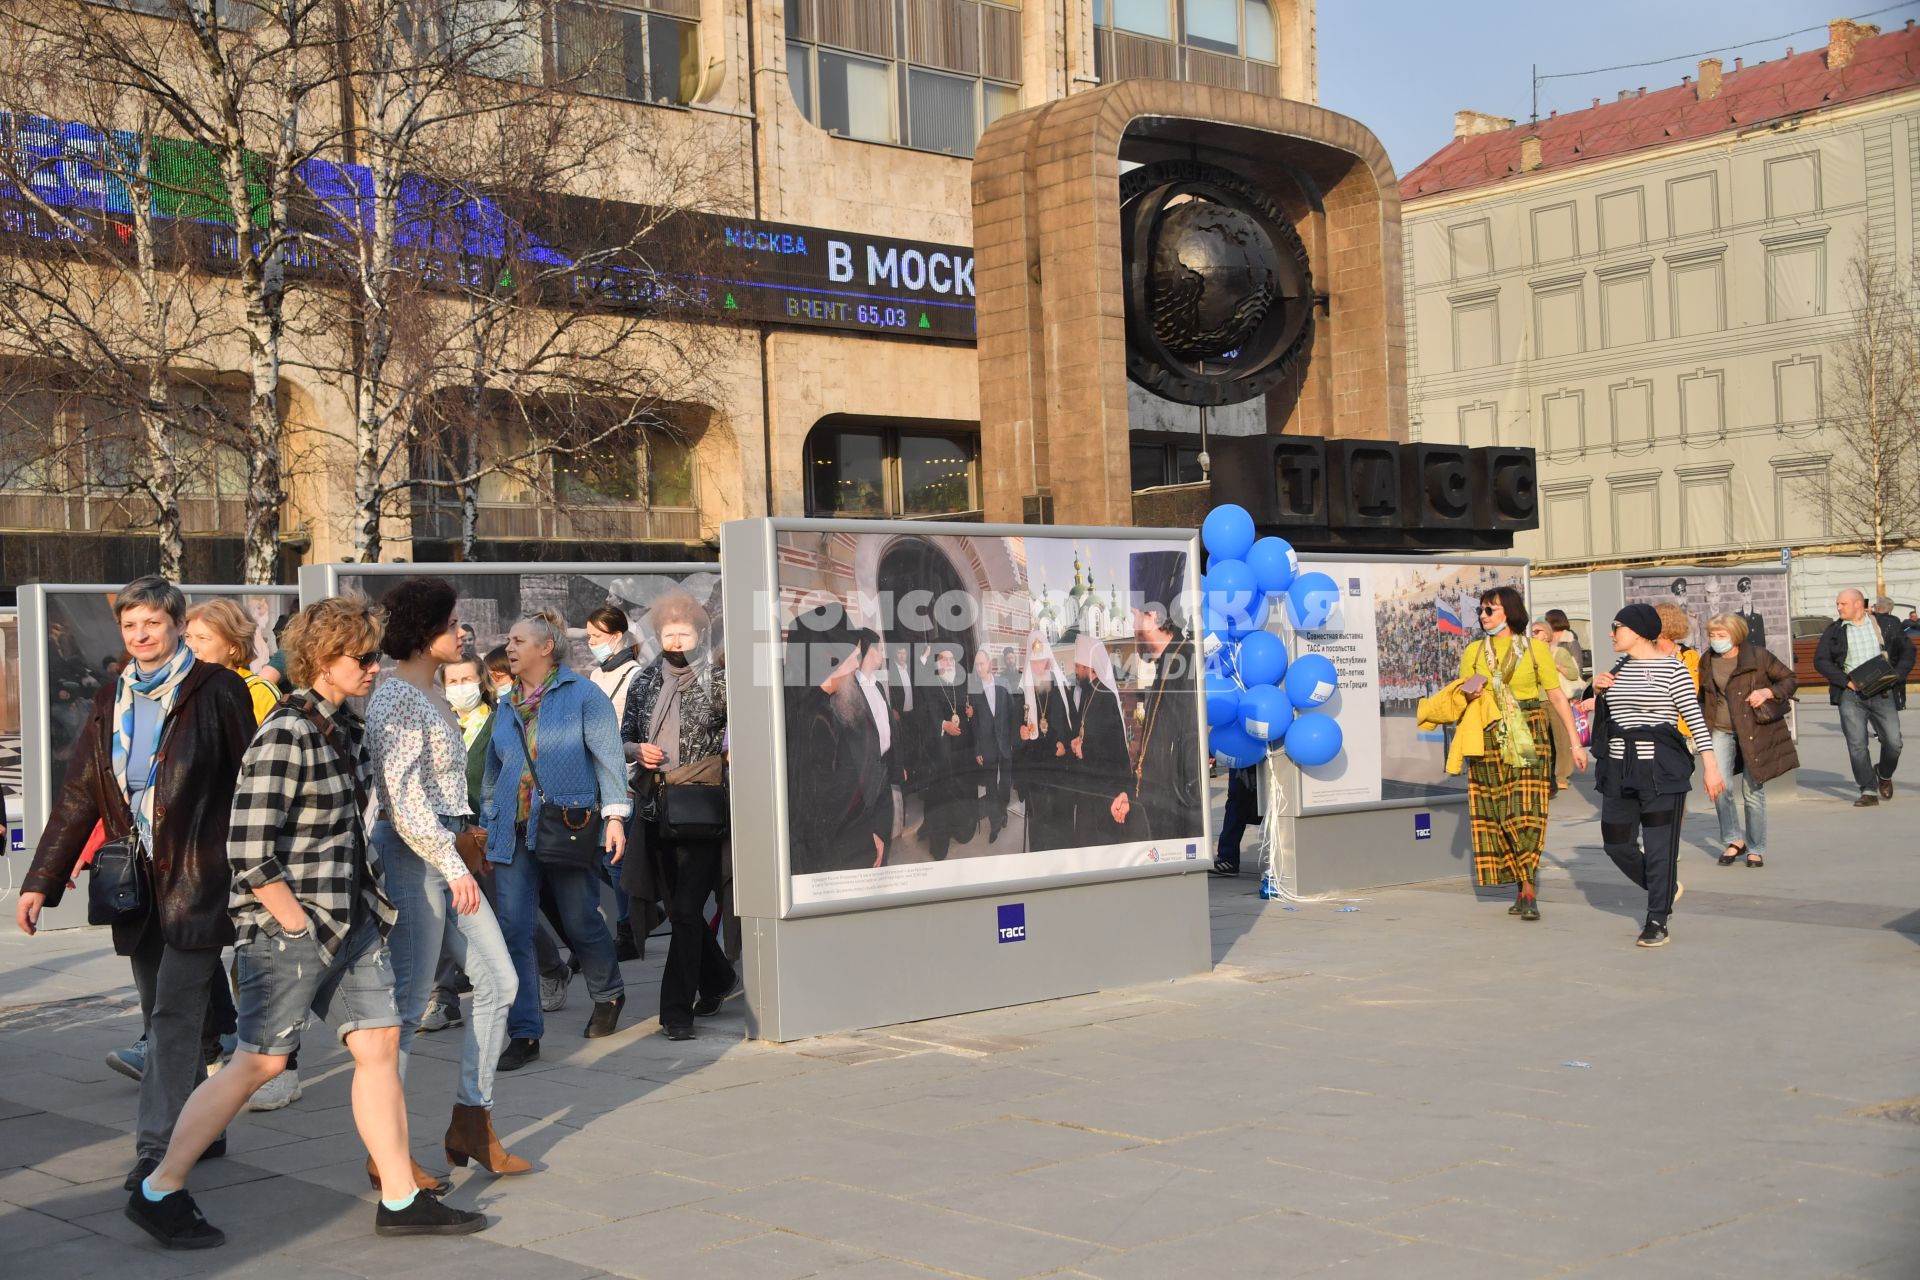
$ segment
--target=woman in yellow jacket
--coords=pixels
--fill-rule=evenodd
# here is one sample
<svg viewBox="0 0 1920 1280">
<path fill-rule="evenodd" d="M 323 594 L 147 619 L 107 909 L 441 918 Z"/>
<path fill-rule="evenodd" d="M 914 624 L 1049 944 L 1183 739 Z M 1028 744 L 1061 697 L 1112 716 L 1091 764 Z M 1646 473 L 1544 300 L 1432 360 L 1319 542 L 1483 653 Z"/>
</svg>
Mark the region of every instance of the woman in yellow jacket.
<svg viewBox="0 0 1920 1280">
<path fill-rule="evenodd" d="M 1568 733 L 1574 768 L 1585 769 L 1587 756 L 1574 734 L 1573 716 L 1550 648 L 1527 635 L 1528 615 L 1518 590 L 1498 586 L 1480 596 L 1479 620 L 1484 635 L 1463 652 L 1460 670 L 1465 692 L 1478 711 L 1481 698 L 1494 700 L 1482 753 L 1468 759 L 1469 800 L 1476 886 L 1516 884 L 1518 893 L 1510 913 L 1529 921 L 1539 919 L 1536 885 L 1553 785 L 1553 744 L 1548 717 L 1549 707 Z"/>
</svg>

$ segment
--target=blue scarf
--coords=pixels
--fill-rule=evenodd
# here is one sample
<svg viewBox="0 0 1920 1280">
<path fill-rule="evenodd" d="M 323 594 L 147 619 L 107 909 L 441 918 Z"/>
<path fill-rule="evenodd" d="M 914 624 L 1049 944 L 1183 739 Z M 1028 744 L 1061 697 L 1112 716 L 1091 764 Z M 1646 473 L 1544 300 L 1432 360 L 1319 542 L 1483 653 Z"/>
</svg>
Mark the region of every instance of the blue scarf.
<svg viewBox="0 0 1920 1280">
<path fill-rule="evenodd" d="M 123 794 L 130 794 L 127 773 L 136 721 L 134 697 L 143 697 L 159 703 L 160 733 L 164 733 L 164 726 L 179 686 L 195 660 L 191 651 L 182 640 L 171 657 L 152 673 L 140 673 L 137 663 L 129 661 L 119 678 L 114 705 L 115 729 L 112 745 L 112 765 L 115 778 Z M 145 846 L 151 848 L 153 789 L 150 784 L 143 790 L 140 811 L 134 816 Z M 157 739 L 150 755 L 157 755 Z"/>
</svg>

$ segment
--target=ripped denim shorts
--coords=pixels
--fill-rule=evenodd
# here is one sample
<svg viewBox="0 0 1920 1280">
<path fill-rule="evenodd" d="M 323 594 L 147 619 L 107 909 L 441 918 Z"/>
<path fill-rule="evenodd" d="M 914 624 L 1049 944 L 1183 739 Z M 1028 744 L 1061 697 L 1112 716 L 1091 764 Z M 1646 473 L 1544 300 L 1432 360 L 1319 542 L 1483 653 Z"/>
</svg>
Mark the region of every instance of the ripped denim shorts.
<svg viewBox="0 0 1920 1280">
<path fill-rule="evenodd" d="M 329 964 L 311 927 L 301 936 L 289 936 L 270 921 L 261 927 L 252 941 L 236 948 L 237 1024 L 238 1049 L 275 1057 L 291 1055 L 299 1046 L 301 1034 L 314 1014 L 332 1023 L 342 1039 L 355 1030 L 400 1026 L 393 971 L 377 922 L 371 914 L 357 911 L 350 931 Z"/>
</svg>

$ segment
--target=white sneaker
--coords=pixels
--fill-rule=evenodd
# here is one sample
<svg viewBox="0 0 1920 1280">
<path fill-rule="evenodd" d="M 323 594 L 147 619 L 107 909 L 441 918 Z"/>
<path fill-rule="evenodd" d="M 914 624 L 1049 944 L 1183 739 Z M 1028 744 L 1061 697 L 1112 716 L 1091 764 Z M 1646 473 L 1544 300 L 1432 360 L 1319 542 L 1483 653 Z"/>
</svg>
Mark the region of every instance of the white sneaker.
<svg viewBox="0 0 1920 1280">
<path fill-rule="evenodd" d="M 554 1012 L 564 1009 L 567 1003 L 571 974 L 561 978 L 539 977 L 540 994 L 539 1003 L 543 1012 Z"/>
<path fill-rule="evenodd" d="M 423 1032 L 435 1032 L 450 1028 L 457 1028 L 464 1025 L 463 1015 L 457 998 L 449 1002 L 438 996 L 431 998 L 422 1016 L 418 1029 Z"/>
<path fill-rule="evenodd" d="M 252 1111 L 269 1111 L 283 1108 L 300 1099 L 303 1094 L 297 1069 L 288 1069 L 263 1085 L 252 1095 L 247 1108 Z"/>
</svg>

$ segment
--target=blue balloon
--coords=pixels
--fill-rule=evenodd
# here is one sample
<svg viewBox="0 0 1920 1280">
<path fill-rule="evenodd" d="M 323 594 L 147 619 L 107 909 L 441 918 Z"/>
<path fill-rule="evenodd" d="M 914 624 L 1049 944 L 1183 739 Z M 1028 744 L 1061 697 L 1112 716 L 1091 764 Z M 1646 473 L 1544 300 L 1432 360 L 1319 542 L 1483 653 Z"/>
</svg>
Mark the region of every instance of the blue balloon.
<svg viewBox="0 0 1920 1280">
<path fill-rule="evenodd" d="M 1241 678 L 1247 686 L 1278 684 L 1287 669 L 1288 659 L 1284 643 L 1278 637 L 1267 631 L 1256 631 L 1246 636 L 1240 643 L 1239 661 Z"/>
<path fill-rule="evenodd" d="M 1331 577 L 1322 572 L 1308 572 L 1295 578 L 1286 593 L 1296 629 L 1316 630 L 1325 626 L 1339 601 L 1339 588 Z"/>
<path fill-rule="evenodd" d="M 1210 726 L 1217 727 L 1237 722 L 1240 712 L 1240 692 L 1232 681 L 1222 676 L 1209 674 L 1206 683 L 1206 696 L 1207 718 Z"/>
<path fill-rule="evenodd" d="M 1332 717 L 1320 712 L 1307 712 L 1297 716 L 1288 732 L 1285 745 L 1288 755 L 1298 764 L 1309 767 L 1326 764 L 1340 754 L 1342 746 L 1342 730 Z"/>
<path fill-rule="evenodd" d="M 1209 736 L 1209 749 L 1220 761 L 1233 768 L 1245 768 L 1260 763 L 1268 753 L 1267 744 L 1253 740 L 1237 723 L 1211 729 Z"/>
<path fill-rule="evenodd" d="M 1245 560 L 1254 573 L 1257 585 L 1264 591 L 1273 594 L 1285 593 L 1298 573 L 1298 556 L 1290 544 L 1282 539 L 1270 536 L 1257 540 L 1246 554 Z"/>
<path fill-rule="evenodd" d="M 1250 737 L 1271 743 L 1283 741 L 1295 717 L 1292 704 L 1282 689 L 1269 685 L 1258 685 L 1249 689 L 1241 700 L 1239 709 L 1241 726 Z"/>
<path fill-rule="evenodd" d="M 1212 556 L 1238 559 L 1244 557 L 1255 541 L 1255 528 L 1252 516 L 1243 508 L 1234 504 L 1225 504 L 1214 509 L 1206 516 L 1202 526 L 1202 543 Z"/>
<path fill-rule="evenodd" d="M 1288 669 L 1285 676 L 1285 690 L 1293 705 L 1301 709 L 1317 707 L 1325 703 L 1338 688 L 1337 672 L 1333 663 L 1322 654 L 1308 653 L 1297 658 Z"/>
<path fill-rule="evenodd" d="M 1216 611 L 1230 614 L 1235 610 L 1248 610 L 1254 597 L 1259 591 L 1252 569 L 1241 559 L 1214 559 L 1202 581 L 1202 585 L 1206 606 Z"/>
</svg>

